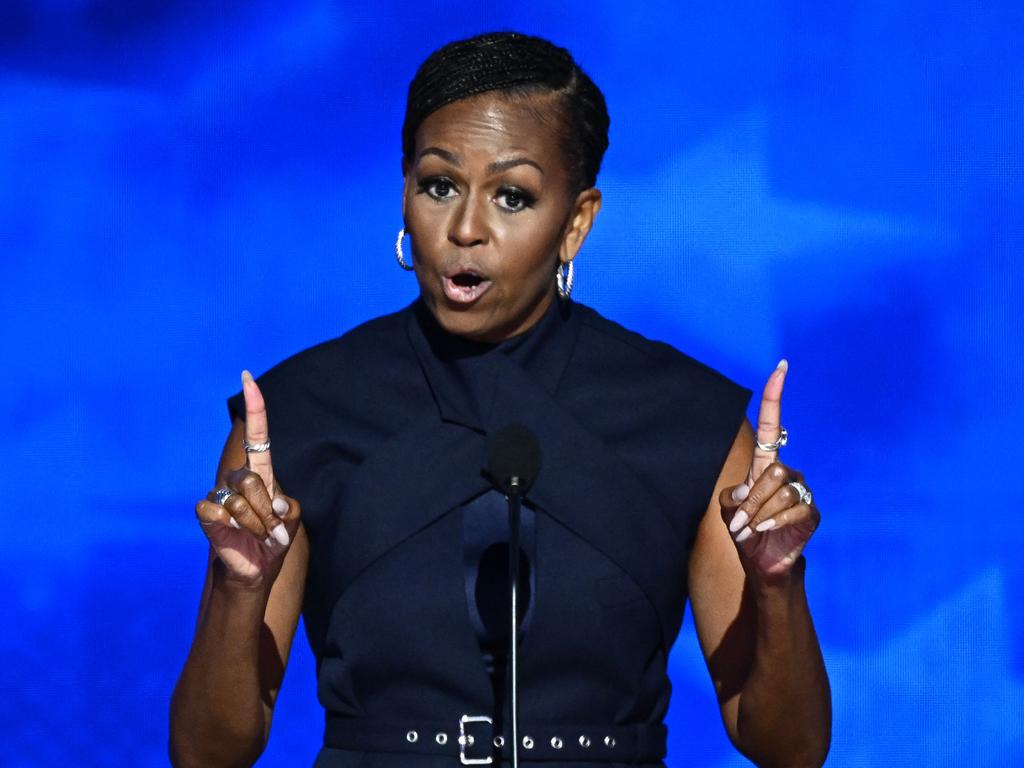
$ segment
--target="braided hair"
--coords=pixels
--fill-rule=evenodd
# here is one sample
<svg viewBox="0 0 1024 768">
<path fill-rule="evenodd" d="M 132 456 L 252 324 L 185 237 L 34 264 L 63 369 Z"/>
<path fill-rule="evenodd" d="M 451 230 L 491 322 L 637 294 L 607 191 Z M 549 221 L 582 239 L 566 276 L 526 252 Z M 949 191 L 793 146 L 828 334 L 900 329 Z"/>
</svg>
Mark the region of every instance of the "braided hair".
<svg viewBox="0 0 1024 768">
<path fill-rule="evenodd" d="M 409 86 L 405 118 L 402 131 L 402 147 L 404 160 L 411 165 L 415 149 L 415 134 L 421 123 L 433 112 L 449 103 L 490 91 L 500 91 L 513 99 L 549 93 L 552 97 L 550 109 L 533 109 L 542 121 L 556 120 L 568 160 L 570 182 L 574 193 L 594 186 L 608 142 L 609 117 L 603 94 L 567 51 L 542 38 L 511 32 L 485 34 L 447 44 L 434 52 L 422 63 Z"/>
</svg>

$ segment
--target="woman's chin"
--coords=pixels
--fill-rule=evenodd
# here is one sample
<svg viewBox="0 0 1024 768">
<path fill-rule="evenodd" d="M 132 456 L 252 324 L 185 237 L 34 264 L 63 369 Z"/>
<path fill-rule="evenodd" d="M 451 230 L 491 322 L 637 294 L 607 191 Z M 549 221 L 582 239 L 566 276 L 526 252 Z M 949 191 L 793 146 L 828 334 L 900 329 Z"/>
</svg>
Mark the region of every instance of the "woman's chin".
<svg viewBox="0 0 1024 768">
<path fill-rule="evenodd" d="M 490 322 L 491 318 L 483 314 L 475 307 L 471 305 L 458 304 L 453 306 L 443 301 L 441 306 L 435 306 L 434 313 L 439 325 L 447 332 L 473 341 L 491 341 L 498 331 L 497 327 Z"/>
<path fill-rule="evenodd" d="M 440 326 L 449 333 L 474 341 L 486 343 L 496 343 L 525 331 L 535 323 L 543 313 L 547 305 L 543 300 L 525 312 L 511 316 L 500 307 L 495 305 L 494 295 L 488 296 L 481 301 L 452 301 L 446 294 L 426 296 L 426 303 Z"/>
</svg>

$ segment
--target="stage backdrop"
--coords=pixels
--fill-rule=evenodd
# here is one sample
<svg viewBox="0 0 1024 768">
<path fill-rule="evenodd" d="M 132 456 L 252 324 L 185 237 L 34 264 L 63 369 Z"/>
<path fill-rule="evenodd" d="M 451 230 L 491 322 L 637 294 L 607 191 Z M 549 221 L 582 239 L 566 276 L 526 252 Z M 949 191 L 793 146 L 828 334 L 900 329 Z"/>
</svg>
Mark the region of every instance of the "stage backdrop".
<svg viewBox="0 0 1024 768">
<path fill-rule="evenodd" d="M 224 398 L 236 391 L 242 367 L 260 373 L 289 354 L 412 300 L 415 280 L 395 266 L 391 247 L 400 224 L 400 130 L 406 85 L 422 57 L 444 41 L 492 29 L 521 29 L 566 44 L 605 91 L 612 116 L 611 145 L 600 179 L 605 207 L 578 261 L 576 297 L 622 323 L 674 344 L 755 390 L 781 356 L 792 361 L 782 412 L 792 438 L 785 459 L 806 472 L 824 518 L 807 554 L 810 597 L 833 686 L 836 730 L 829 766 L 1007 766 L 1024 764 L 1024 574 L 1019 495 L 1021 441 L 1022 157 L 1024 86 L 1021 6 L 1016 2 L 702 3 L 532 2 L 167 2 L 163 0 L 5 0 L 0 6 L 0 235 L 3 371 L 0 391 L 3 521 L 0 737 L 6 766 L 164 766 L 169 695 L 190 641 L 207 551 L 191 509 L 209 487 L 228 424 Z M 726 741 L 689 618 L 672 655 L 671 766 L 743 766 Z M 309 647 L 299 634 L 263 766 L 309 765 L 317 748 L 322 726 Z"/>
</svg>

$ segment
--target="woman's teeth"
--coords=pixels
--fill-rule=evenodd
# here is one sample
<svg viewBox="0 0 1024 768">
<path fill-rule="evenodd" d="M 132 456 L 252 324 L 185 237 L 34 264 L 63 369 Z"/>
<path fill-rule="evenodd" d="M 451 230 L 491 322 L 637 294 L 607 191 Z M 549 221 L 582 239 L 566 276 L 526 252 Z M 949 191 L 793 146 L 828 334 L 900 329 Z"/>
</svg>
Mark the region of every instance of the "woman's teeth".
<svg viewBox="0 0 1024 768">
<path fill-rule="evenodd" d="M 456 303 L 465 304 L 472 303 L 487 291 L 492 283 L 482 276 L 471 272 L 462 272 L 449 277 L 445 277 L 443 281 L 445 295 L 450 300 Z"/>
<path fill-rule="evenodd" d="M 458 286 L 463 287 L 472 287 L 477 285 L 482 281 L 482 277 L 473 273 L 459 273 L 452 278 L 454 283 Z"/>
</svg>

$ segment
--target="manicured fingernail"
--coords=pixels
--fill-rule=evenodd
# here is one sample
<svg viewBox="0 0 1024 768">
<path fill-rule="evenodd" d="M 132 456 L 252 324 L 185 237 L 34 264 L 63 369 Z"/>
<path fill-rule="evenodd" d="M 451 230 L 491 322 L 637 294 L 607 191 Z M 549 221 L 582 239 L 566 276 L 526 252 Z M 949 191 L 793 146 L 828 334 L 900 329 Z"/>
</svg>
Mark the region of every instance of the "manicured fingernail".
<svg viewBox="0 0 1024 768">
<path fill-rule="evenodd" d="M 275 497 L 272 502 L 272 509 L 280 516 L 285 516 L 288 511 L 288 502 L 284 499 L 280 497 Z"/>
<path fill-rule="evenodd" d="M 264 545 L 270 548 L 272 547 L 274 543 L 274 539 L 272 536 L 268 536 L 264 541 Z"/>
<path fill-rule="evenodd" d="M 741 484 L 734 488 L 731 495 L 732 499 L 737 502 L 741 502 L 745 500 L 749 494 L 750 488 L 745 484 Z"/>
<path fill-rule="evenodd" d="M 241 527 L 240 526 L 236 519 L 232 517 L 229 517 L 229 525 L 230 525 L 234 528 L 238 529 Z"/>
<path fill-rule="evenodd" d="M 775 527 L 776 523 L 775 519 L 768 519 L 758 524 L 755 528 L 756 532 L 761 532 L 769 530 Z"/>
<path fill-rule="evenodd" d="M 287 546 L 290 542 L 290 538 L 284 524 L 280 524 L 274 528 L 271 535 L 283 546 Z"/>
<path fill-rule="evenodd" d="M 241 376 L 243 382 L 252 382 L 253 378 L 252 374 L 247 370 L 243 370 Z"/>
<path fill-rule="evenodd" d="M 740 530 L 746 523 L 749 519 L 749 516 L 747 512 L 740 510 L 734 516 L 729 525 L 729 529 L 732 534 Z"/>
<path fill-rule="evenodd" d="M 737 543 L 741 543 L 751 536 L 754 533 L 750 527 L 746 527 L 736 536 L 735 540 Z"/>
<path fill-rule="evenodd" d="M 778 362 L 776 370 L 788 371 L 788 360 L 784 358 Z"/>
</svg>

